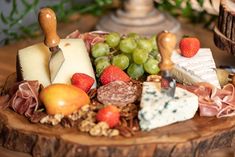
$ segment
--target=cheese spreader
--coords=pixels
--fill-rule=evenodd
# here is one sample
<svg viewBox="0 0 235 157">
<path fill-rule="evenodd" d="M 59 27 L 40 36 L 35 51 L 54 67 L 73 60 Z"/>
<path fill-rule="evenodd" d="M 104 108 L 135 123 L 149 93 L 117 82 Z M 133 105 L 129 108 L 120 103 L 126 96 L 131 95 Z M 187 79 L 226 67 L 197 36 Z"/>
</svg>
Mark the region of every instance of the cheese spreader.
<svg viewBox="0 0 235 157">
<path fill-rule="evenodd" d="M 43 32 L 44 32 L 45 37 L 44 39 L 44 43 L 49 49 L 51 51 L 51 55 L 49 61 L 49 65 L 50 79 L 51 83 L 53 82 L 58 72 L 63 64 L 65 59 L 62 51 L 58 46 L 60 42 L 60 38 L 57 34 L 56 28 L 57 24 L 57 22 L 55 14 L 53 10 L 49 8 L 42 8 L 39 13 L 38 18 L 39 23 Z"/>
<path fill-rule="evenodd" d="M 171 97 L 174 97 L 176 85 L 176 82 L 172 77 L 170 73 L 171 69 L 173 68 L 174 64 L 171 60 L 171 57 L 174 49 L 176 45 L 176 36 L 170 32 L 164 31 L 160 33 L 157 38 L 157 43 L 161 57 L 161 60 L 159 64 L 159 67 L 161 71 L 161 77 L 162 75 L 161 84 L 161 92 Z"/>
<path fill-rule="evenodd" d="M 39 15 L 39 21 L 45 34 L 45 41 L 26 47 L 22 49 L 18 50 L 17 57 L 17 62 L 16 66 L 17 72 L 17 81 L 28 80 L 37 80 L 45 87 L 51 84 L 58 83 L 71 84 L 71 77 L 76 73 L 82 73 L 88 75 L 96 80 L 94 70 L 84 41 L 81 39 L 76 38 L 72 39 L 73 38 L 60 39 L 56 33 L 56 19 L 54 13 L 51 9 L 46 8 L 42 9 Z M 96 81 L 92 87 L 92 88 L 96 88 Z M 59 55 L 63 56 L 62 60 Z M 51 73 L 49 68 L 49 67 L 51 67 Z M 45 14 L 47 16 L 45 20 Z M 58 51 L 59 47 L 61 50 Z M 44 17 L 44 22 L 42 20 Z M 54 67 L 49 65 L 54 65 Z M 50 52 L 49 47 L 51 50 Z M 55 62 L 55 64 L 52 63 Z"/>
</svg>

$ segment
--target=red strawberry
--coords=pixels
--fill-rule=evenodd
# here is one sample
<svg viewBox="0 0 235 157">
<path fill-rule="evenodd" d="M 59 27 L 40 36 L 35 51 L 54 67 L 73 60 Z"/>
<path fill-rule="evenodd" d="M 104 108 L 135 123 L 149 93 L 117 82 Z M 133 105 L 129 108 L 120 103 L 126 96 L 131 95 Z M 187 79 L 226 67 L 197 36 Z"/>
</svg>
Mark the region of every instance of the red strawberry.
<svg viewBox="0 0 235 157">
<path fill-rule="evenodd" d="M 111 128 L 112 128 L 118 124 L 119 124 L 120 116 L 120 115 L 119 111 L 117 107 L 112 105 L 107 105 L 109 106 L 106 106 L 98 111 L 97 115 L 96 116 L 97 121 L 101 122 L 100 121 L 106 122 L 109 126 Z"/>
<path fill-rule="evenodd" d="M 71 81 L 72 85 L 73 85 L 83 90 L 83 91 L 88 92 L 94 83 L 96 81 L 93 78 L 86 74 L 82 73 L 76 73 L 72 76 Z"/>
<path fill-rule="evenodd" d="M 106 68 L 104 70 L 101 75 L 100 80 L 103 85 L 104 85 L 117 80 L 126 82 L 130 81 L 130 77 L 123 71 L 118 67 L 113 65 L 111 65 Z"/>
<path fill-rule="evenodd" d="M 181 55 L 185 57 L 189 57 L 188 58 L 195 56 L 193 55 L 197 55 L 196 54 L 200 48 L 200 43 L 199 39 L 198 39 L 194 37 L 187 37 L 182 39 L 181 40 L 179 46 L 181 51 Z"/>
</svg>

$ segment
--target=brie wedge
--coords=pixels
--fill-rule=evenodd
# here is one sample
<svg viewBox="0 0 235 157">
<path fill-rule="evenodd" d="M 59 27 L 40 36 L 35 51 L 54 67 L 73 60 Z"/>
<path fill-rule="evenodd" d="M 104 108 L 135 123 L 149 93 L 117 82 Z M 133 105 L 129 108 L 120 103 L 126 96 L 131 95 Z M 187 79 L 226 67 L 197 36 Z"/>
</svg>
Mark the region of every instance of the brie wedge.
<svg viewBox="0 0 235 157">
<path fill-rule="evenodd" d="M 140 121 L 140 126 L 142 130 L 147 131 L 156 128 L 164 126 L 177 122 L 187 120 L 193 118 L 198 108 L 198 98 L 196 95 L 181 88 L 176 87 L 175 95 L 174 98 L 168 96 L 160 92 L 160 90 L 156 87 L 158 87 L 155 82 L 143 82 L 143 87 L 141 101 L 141 109 L 138 114 L 138 117 Z"/>
<path fill-rule="evenodd" d="M 217 87 L 217 88 L 221 88 L 217 77 L 216 70 L 216 66 L 210 49 L 203 48 L 201 49 L 200 49 L 196 55 L 190 58 L 188 58 L 184 57 L 179 54 L 180 53 L 174 52 L 172 56 L 172 60 L 175 64 L 175 65 L 171 72 L 174 77 L 175 77 L 177 81 L 182 83 L 191 85 L 198 82 L 207 82 Z"/>
<path fill-rule="evenodd" d="M 47 86 L 51 84 L 49 74 L 49 70 L 48 66 L 49 60 L 51 53 L 47 47 L 42 43 L 40 43 L 35 45 L 19 50 L 17 57 L 17 76 L 18 80 L 38 80 L 43 86 Z M 71 84 L 70 79 L 74 73 L 84 73 L 94 78 L 95 80 L 95 76 L 90 59 L 83 40 L 79 39 L 61 39 L 59 46 L 64 54 L 65 60 L 53 83 L 62 83 Z M 94 87 L 96 86 L 96 82 L 93 86 Z"/>
</svg>

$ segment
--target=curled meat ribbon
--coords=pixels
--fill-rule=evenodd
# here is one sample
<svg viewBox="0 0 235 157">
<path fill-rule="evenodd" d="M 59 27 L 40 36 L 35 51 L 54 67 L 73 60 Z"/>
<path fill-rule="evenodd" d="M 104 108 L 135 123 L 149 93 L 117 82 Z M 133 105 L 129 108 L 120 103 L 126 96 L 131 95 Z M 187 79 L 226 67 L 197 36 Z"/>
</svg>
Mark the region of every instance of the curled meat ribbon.
<svg viewBox="0 0 235 157">
<path fill-rule="evenodd" d="M 22 81 L 24 82 L 17 83 L 12 86 L 9 91 L 8 95 L 2 96 L 0 98 L 1 102 L 0 100 L 0 108 L 5 108 L 10 107 L 16 112 L 23 115 L 23 114 L 27 117 L 31 117 L 35 111 L 39 108 L 39 103 L 40 105 L 38 98 L 40 85 L 38 81 Z"/>
<path fill-rule="evenodd" d="M 77 30 L 73 32 L 66 37 L 67 38 L 77 38 L 81 39 L 85 42 L 85 46 L 86 46 L 88 52 L 92 51 L 91 50 L 91 46 L 95 45 L 97 43 L 106 41 L 105 40 L 105 39 L 104 35 L 108 34 L 108 32 L 100 31 L 96 31 L 85 33 L 81 33 Z"/>
<path fill-rule="evenodd" d="M 199 97 L 199 106 L 200 116 L 216 116 L 217 118 L 233 116 L 235 115 L 235 89 L 233 85 L 229 84 L 225 85 L 222 89 L 219 89 L 211 85 L 207 84 L 198 84 L 200 85 L 190 86 L 182 86 L 182 88 L 184 88 L 195 94 Z"/>
</svg>

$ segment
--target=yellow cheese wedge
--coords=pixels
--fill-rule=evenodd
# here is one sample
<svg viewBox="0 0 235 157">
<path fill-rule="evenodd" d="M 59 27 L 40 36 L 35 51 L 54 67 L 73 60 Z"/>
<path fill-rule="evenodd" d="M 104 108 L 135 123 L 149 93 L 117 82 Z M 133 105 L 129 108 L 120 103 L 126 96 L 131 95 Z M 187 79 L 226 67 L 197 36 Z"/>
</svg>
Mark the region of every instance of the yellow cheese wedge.
<svg viewBox="0 0 235 157">
<path fill-rule="evenodd" d="M 49 59 L 51 53 L 47 47 L 42 43 L 40 43 L 35 45 L 19 50 L 17 57 L 17 76 L 18 80 L 37 80 L 45 87 L 51 84 L 49 75 L 49 71 L 48 67 Z M 78 72 L 87 74 L 95 79 L 95 76 L 90 59 L 83 40 L 79 39 L 61 39 L 59 46 L 63 52 L 65 59 L 65 61 L 62 66 L 55 79 L 52 83 L 62 83 L 71 84 L 70 80 L 73 74 Z M 92 86 L 96 88 L 96 83 Z"/>
</svg>

